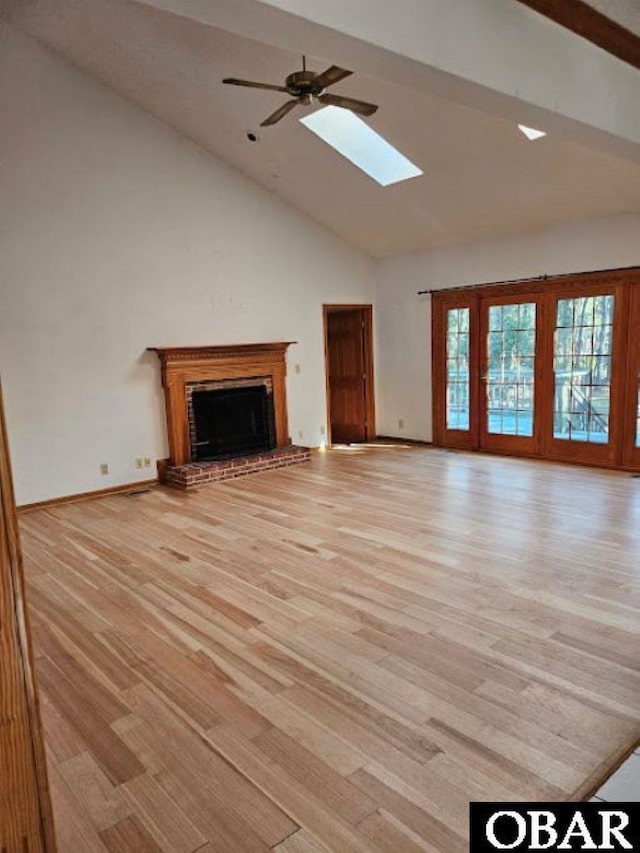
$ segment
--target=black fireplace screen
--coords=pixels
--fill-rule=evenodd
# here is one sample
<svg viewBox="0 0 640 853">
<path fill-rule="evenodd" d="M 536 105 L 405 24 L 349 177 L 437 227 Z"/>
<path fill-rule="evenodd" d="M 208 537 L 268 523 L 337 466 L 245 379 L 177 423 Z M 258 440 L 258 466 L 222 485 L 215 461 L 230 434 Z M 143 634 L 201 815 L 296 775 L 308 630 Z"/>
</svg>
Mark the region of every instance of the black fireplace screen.
<svg viewBox="0 0 640 853">
<path fill-rule="evenodd" d="M 246 387 L 222 388 L 210 390 L 194 390 L 191 399 L 191 411 L 193 418 L 192 441 L 192 461 L 199 461 L 220 459 L 246 455 L 274 448 L 276 444 L 272 393 L 264 384 Z"/>
</svg>

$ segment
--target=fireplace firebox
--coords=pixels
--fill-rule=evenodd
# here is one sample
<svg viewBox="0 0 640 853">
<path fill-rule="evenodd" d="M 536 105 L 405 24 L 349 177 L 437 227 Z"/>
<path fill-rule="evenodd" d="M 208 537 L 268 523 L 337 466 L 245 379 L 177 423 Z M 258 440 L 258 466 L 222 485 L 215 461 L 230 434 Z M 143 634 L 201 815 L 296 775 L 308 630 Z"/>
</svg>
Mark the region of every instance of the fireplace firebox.
<svg viewBox="0 0 640 853">
<path fill-rule="evenodd" d="M 192 461 L 206 461 L 233 458 L 273 449 L 276 445 L 273 400 L 270 380 L 251 382 L 251 380 L 237 383 L 230 381 L 187 387 Z"/>
</svg>

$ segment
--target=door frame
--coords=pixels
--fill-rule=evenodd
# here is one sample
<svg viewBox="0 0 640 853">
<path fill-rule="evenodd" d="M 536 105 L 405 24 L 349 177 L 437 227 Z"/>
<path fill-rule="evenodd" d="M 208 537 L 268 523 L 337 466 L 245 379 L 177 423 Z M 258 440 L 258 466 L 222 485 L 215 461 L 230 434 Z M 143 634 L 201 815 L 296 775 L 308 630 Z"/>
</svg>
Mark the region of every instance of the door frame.
<svg viewBox="0 0 640 853">
<path fill-rule="evenodd" d="M 323 328 L 326 398 L 326 428 L 327 446 L 331 447 L 333 443 L 331 431 L 331 403 L 329 365 L 328 314 L 343 311 L 351 311 L 358 310 L 362 312 L 363 326 L 363 343 L 365 374 L 364 378 L 365 386 L 365 441 L 373 441 L 376 437 L 375 414 L 375 395 L 373 345 L 373 304 L 331 303 L 323 305 Z"/>
<path fill-rule="evenodd" d="M 0 815 L 0 848 L 12 850 L 27 849 L 36 853 L 55 853 L 56 845 L 36 676 L 29 614 L 25 594 L 25 581 L 2 396 L 0 386 L 0 638 L 5 655 L 2 661 L 2 680 L 7 692 L 5 703 L 7 718 L 0 732 L 0 793 L 7 812 Z"/>
<path fill-rule="evenodd" d="M 636 438 L 638 410 L 640 405 L 640 283 L 631 290 L 629 305 L 628 350 L 626 396 L 624 403 L 625 415 L 624 421 L 625 429 L 623 439 L 623 459 L 625 466 L 635 470 L 640 470 L 640 447 L 636 445 Z"/>
</svg>

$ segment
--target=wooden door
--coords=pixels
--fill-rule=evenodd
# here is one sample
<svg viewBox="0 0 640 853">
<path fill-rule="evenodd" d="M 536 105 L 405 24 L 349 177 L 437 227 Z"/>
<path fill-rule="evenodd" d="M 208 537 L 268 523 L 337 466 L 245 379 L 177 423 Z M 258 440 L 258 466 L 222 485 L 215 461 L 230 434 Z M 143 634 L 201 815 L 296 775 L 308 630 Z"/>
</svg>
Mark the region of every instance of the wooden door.
<svg viewBox="0 0 640 853">
<path fill-rule="evenodd" d="M 520 455 L 537 455 L 540 451 L 542 424 L 542 414 L 544 410 L 543 361 L 540 357 L 543 328 L 542 298 L 536 293 L 522 296 L 494 296 L 481 299 L 479 304 L 480 342 L 479 444 L 482 449 Z"/>
<path fill-rule="evenodd" d="M 545 455 L 558 460 L 610 466 L 619 465 L 622 445 L 625 364 L 626 360 L 626 291 L 621 285 L 571 283 L 560 287 L 550 294 L 549 329 L 546 359 L 551 367 L 550 409 L 545 440 Z"/>
<path fill-rule="evenodd" d="M 7 853 L 54 853 L 55 845 L 35 682 L 28 621 L 25 606 L 22 562 L 0 389 L 0 850 Z"/>
<path fill-rule="evenodd" d="M 325 318 L 327 381 L 330 439 L 332 443 L 349 443 L 366 441 L 374 437 L 373 425 L 370 418 L 372 389 L 371 364 L 371 306 L 344 307 L 336 306 L 325 306 Z"/>
<path fill-rule="evenodd" d="M 434 439 L 436 444 L 463 449 L 478 449 L 478 394 L 479 352 L 478 327 L 478 302 L 474 295 L 467 293 L 449 294 L 447 298 L 433 301 L 433 373 L 434 383 L 433 406 Z"/>
</svg>

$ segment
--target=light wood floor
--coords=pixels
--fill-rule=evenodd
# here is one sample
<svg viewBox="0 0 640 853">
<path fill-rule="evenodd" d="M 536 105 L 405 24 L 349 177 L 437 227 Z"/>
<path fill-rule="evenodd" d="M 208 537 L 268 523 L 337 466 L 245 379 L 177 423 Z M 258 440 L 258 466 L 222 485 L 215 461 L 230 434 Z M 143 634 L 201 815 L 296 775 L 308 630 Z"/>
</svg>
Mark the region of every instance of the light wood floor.
<svg viewBox="0 0 640 853">
<path fill-rule="evenodd" d="M 310 464 L 215 484 L 191 495 L 160 489 L 139 497 L 120 496 L 35 512 L 21 519 L 57 824 L 61 853 L 234 851 L 444 851 L 465 851 L 469 800 L 551 800 L 584 797 L 640 737 L 640 480 L 607 472 L 417 448 L 375 447 L 317 455 Z"/>
</svg>

